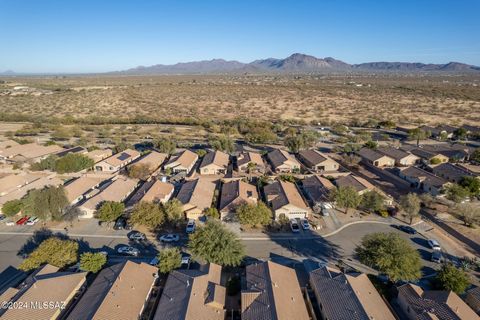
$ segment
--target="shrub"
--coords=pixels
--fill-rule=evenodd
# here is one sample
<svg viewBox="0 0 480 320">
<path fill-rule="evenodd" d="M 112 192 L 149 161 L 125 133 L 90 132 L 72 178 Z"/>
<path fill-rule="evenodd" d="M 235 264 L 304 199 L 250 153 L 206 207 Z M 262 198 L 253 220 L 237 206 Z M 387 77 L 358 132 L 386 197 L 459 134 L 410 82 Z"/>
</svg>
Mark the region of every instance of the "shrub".
<svg viewBox="0 0 480 320">
<path fill-rule="evenodd" d="M 99 272 L 106 263 L 107 259 L 106 255 L 99 253 L 86 252 L 81 255 L 80 260 L 80 269 L 84 271 L 95 273 Z"/>
<path fill-rule="evenodd" d="M 62 240 L 56 237 L 52 237 L 45 240 L 19 265 L 19 269 L 26 271 L 29 271 L 37 268 L 46 263 L 47 263 L 60 268 L 76 263 L 78 258 L 78 242 L 71 240 Z"/>
</svg>

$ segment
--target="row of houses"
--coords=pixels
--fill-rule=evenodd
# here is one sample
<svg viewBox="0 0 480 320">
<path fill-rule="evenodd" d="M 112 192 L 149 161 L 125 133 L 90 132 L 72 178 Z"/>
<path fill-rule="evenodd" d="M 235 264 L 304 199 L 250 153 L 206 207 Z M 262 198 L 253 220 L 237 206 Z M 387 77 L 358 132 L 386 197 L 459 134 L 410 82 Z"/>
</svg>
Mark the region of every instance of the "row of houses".
<svg viewBox="0 0 480 320">
<path fill-rule="evenodd" d="M 347 320 L 353 319 L 362 320 L 380 319 L 384 320 L 405 319 L 409 320 L 428 319 L 445 319 L 474 320 L 479 318 L 475 312 L 479 312 L 479 292 L 476 288 L 468 292 L 466 299 L 470 306 L 454 293 L 447 291 L 426 291 L 413 284 L 405 284 L 397 287 L 398 293 L 393 302 L 399 308 L 393 308 L 378 292 L 366 274 L 355 272 L 345 273 L 336 268 L 306 261 L 307 283 L 300 283 L 295 270 L 271 261 L 259 262 L 247 265 L 242 276 L 239 308 L 227 303 L 227 291 L 221 266 L 211 263 L 195 269 L 174 270 L 169 275 L 159 298 L 154 294 L 158 269 L 147 264 L 126 260 L 103 269 L 91 283 L 87 283 L 87 273 L 62 271 L 50 265 L 45 265 L 34 272 L 19 285 L 2 288 L 0 299 L 4 304 L 29 305 L 29 308 L 1 308 L 0 315 L 1 319 L 103 319 L 137 319 L 143 316 L 156 320 L 221 320 L 230 319 L 229 313 L 236 310 L 244 320 L 308 320 L 312 319 Z"/>
</svg>

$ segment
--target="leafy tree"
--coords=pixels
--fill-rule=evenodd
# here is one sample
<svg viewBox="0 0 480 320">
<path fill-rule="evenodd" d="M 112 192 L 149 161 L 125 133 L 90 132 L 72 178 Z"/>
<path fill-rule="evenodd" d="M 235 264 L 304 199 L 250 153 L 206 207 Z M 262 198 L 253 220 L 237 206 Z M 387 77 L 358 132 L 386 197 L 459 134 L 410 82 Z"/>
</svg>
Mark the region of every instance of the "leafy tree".
<svg viewBox="0 0 480 320">
<path fill-rule="evenodd" d="M 197 231 L 190 235 L 188 246 L 193 254 L 193 255 L 202 259 L 210 263 L 210 262 L 225 266 L 238 266 L 241 262 L 244 256 L 244 247 L 237 235 L 223 226 L 221 222 L 217 220 L 210 220 L 202 227 L 198 227 Z"/>
<path fill-rule="evenodd" d="M 99 253 L 85 252 L 87 253 L 83 253 L 80 257 L 80 269 L 84 271 L 95 273 L 99 272 L 107 262 L 107 258 L 105 254 Z"/>
<path fill-rule="evenodd" d="M 169 222 L 176 223 L 183 220 L 184 219 L 183 206 L 183 204 L 177 199 L 175 198 L 170 200 L 163 205 L 163 210 L 166 218 Z"/>
<path fill-rule="evenodd" d="M 41 171 L 46 170 L 55 171 L 56 166 L 56 162 L 58 158 L 58 157 L 54 155 L 51 155 L 44 159 L 43 159 L 39 162 L 33 163 L 30 167 L 31 170 L 36 171 Z"/>
<path fill-rule="evenodd" d="M 181 265 L 181 254 L 178 248 L 170 248 L 160 251 L 160 252 L 158 256 L 159 264 L 158 262 L 158 267 L 160 272 L 166 274 L 170 272 L 175 269 L 179 268 Z"/>
<path fill-rule="evenodd" d="M 134 164 L 128 167 L 128 176 L 131 178 L 145 180 L 147 179 L 152 171 L 151 167 L 149 164 L 145 163 L 137 163 L 139 164 Z"/>
<path fill-rule="evenodd" d="M 71 138 L 73 136 L 70 130 L 67 130 L 67 129 L 63 127 L 58 127 L 51 135 L 52 139 L 57 140 L 67 140 Z"/>
<path fill-rule="evenodd" d="M 470 157 L 471 160 L 476 162 L 480 163 L 480 148 L 476 148 L 473 152 L 471 156 Z"/>
<path fill-rule="evenodd" d="M 197 154 L 199 158 L 201 158 L 205 156 L 207 152 L 207 151 L 203 149 L 199 149 L 195 151 Z"/>
<path fill-rule="evenodd" d="M 429 160 L 430 164 L 434 165 L 439 164 L 443 161 L 440 158 L 436 157 L 433 158 Z"/>
<path fill-rule="evenodd" d="M 378 143 L 374 141 L 370 140 L 368 141 L 363 145 L 367 148 L 374 150 L 376 150 L 378 146 Z"/>
<path fill-rule="evenodd" d="M 220 219 L 220 213 L 216 208 L 212 207 L 208 208 L 204 211 L 205 216 L 209 217 L 210 218 L 216 219 Z"/>
<path fill-rule="evenodd" d="M 253 126 L 245 135 L 246 140 L 251 143 L 256 143 L 260 144 L 271 143 L 275 142 L 277 139 L 277 135 L 272 131 L 271 126 L 267 125 L 262 125 L 258 126 Z"/>
<path fill-rule="evenodd" d="M 340 187 L 337 189 L 332 191 L 332 197 L 336 204 L 338 206 L 345 209 L 345 214 L 348 214 L 349 209 L 356 209 L 360 205 L 361 201 L 361 197 L 356 190 L 356 189 L 350 186 L 345 187 Z"/>
<path fill-rule="evenodd" d="M 417 195 L 413 193 L 409 193 L 409 194 L 402 196 L 399 203 L 401 208 L 409 219 L 409 224 L 412 224 L 414 219 L 419 216 L 420 209 L 421 205 L 421 201 L 420 199 Z"/>
<path fill-rule="evenodd" d="M 461 140 L 465 140 L 467 136 L 467 130 L 461 127 L 454 131 L 454 135 L 457 139 Z"/>
<path fill-rule="evenodd" d="M 480 224 L 480 206 L 477 204 L 470 203 L 466 203 L 464 204 L 458 204 L 455 208 L 455 210 L 461 218 L 465 225 L 468 226 L 473 226 L 476 224 Z"/>
<path fill-rule="evenodd" d="M 23 206 L 23 201 L 19 199 L 13 199 L 15 200 L 10 200 L 4 203 L 2 207 L 1 208 L 2 213 L 6 216 L 9 217 L 14 216 L 20 212 L 22 210 Z"/>
<path fill-rule="evenodd" d="M 289 174 L 281 174 L 278 178 L 282 181 L 288 182 L 295 183 L 296 181 L 294 176 Z"/>
<path fill-rule="evenodd" d="M 299 136 L 289 136 L 284 139 L 284 145 L 288 148 L 290 152 L 294 153 L 298 153 L 302 148 L 303 150 L 303 142 L 301 137 Z"/>
<path fill-rule="evenodd" d="M 134 206 L 133 211 L 129 219 L 130 223 L 135 224 L 142 225 L 152 229 L 155 229 L 162 225 L 165 220 L 165 215 L 163 211 L 159 205 L 155 203 L 151 202 L 141 201 Z"/>
<path fill-rule="evenodd" d="M 114 153 L 118 153 L 123 151 L 131 147 L 130 146 L 130 145 L 123 141 L 119 142 L 112 148 L 112 149 Z"/>
<path fill-rule="evenodd" d="M 175 140 L 168 138 L 160 138 L 154 142 L 155 147 L 159 150 L 157 151 L 164 153 L 169 154 L 169 155 L 174 153 L 176 149 L 177 145 L 177 143 Z"/>
<path fill-rule="evenodd" d="M 44 221 L 55 220 L 60 220 L 63 215 L 64 209 L 68 206 L 69 202 L 66 196 L 64 187 L 62 186 L 57 187 L 53 186 L 47 186 L 42 189 L 35 189 L 30 191 L 22 201 L 23 203 L 23 212 L 27 215 L 36 216 Z"/>
<path fill-rule="evenodd" d="M 457 184 L 452 184 L 447 188 L 446 193 L 446 198 L 456 203 L 460 203 L 466 199 L 470 196 L 470 194 L 469 190 Z"/>
<path fill-rule="evenodd" d="M 223 151 L 227 153 L 231 153 L 236 150 L 235 149 L 235 145 L 233 141 L 230 137 L 223 135 L 219 135 L 221 136 L 210 138 L 209 143 L 213 149 Z"/>
<path fill-rule="evenodd" d="M 419 145 L 419 141 L 425 139 L 431 135 L 430 133 L 419 128 L 415 128 L 415 129 L 410 130 L 408 134 L 410 140 L 416 140 L 417 142 L 417 148 Z"/>
<path fill-rule="evenodd" d="M 402 238 L 397 233 L 372 233 L 363 237 L 360 245 L 356 248 L 356 252 L 361 262 L 376 269 L 385 274 L 394 282 L 401 280 L 408 281 L 413 281 L 419 279 L 421 275 L 420 271 L 422 266 L 420 256 L 417 250 L 410 245 L 408 241 Z"/>
<path fill-rule="evenodd" d="M 469 278 L 467 274 L 462 270 L 457 268 L 453 265 L 449 263 L 443 265 L 441 269 L 437 274 L 436 281 L 441 290 L 453 291 L 458 294 L 463 293 L 470 284 Z"/>
<path fill-rule="evenodd" d="M 287 137 L 284 140 L 284 145 L 293 153 L 298 153 L 302 149 L 308 148 L 314 146 L 318 138 L 318 134 L 313 131 L 303 131 L 297 134 L 294 128 L 290 128 L 290 132 L 287 133 Z"/>
<path fill-rule="evenodd" d="M 476 196 L 480 195 L 480 181 L 477 177 L 469 176 L 465 176 L 460 180 L 459 185 L 468 190 L 470 194 Z"/>
<path fill-rule="evenodd" d="M 360 207 L 361 207 L 368 212 L 378 212 L 383 209 L 385 208 L 385 207 L 384 203 L 385 199 L 382 195 L 375 191 L 368 191 L 361 196 L 361 200 Z"/>
<path fill-rule="evenodd" d="M 125 208 L 124 204 L 120 202 L 110 201 L 104 201 L 99 208 L 96 213 L 96 218 L 103 222 L 112 222 L 119 218 L 123 213 L 125 209 Z"/>
<path fill-rule="evenodd" d="M 272 218 L 272 213 L 270 209 L 263 202 L 259 201 L 257 204 L 251 204 L 245 203 L 241 205 L 236 208 L 236 214 L 237 218 L 242 225 L 249 225 L 253 226 L 262 225 L 267 225 L 271 222 Z"/>
<path fill-rule="evenodd" d="M 78 242 L 71 240 L 62 240 L 56 237 L 52 237 L 45 240 L 19 265 L 19 269 L 26 271 L 29 271 L 35 269 L 44 264 L 47 263 L 60 268 L 76 263 L 78 258 Z"/>
<path fill-rule="evenodd" d="M 94 160 L 82 154 L 70 153 L 56 160 L 55 165 L 55 171 L 62 174 L 65 173 L 76 172 L 93 167 L 94 163 Z"/>
</svg>

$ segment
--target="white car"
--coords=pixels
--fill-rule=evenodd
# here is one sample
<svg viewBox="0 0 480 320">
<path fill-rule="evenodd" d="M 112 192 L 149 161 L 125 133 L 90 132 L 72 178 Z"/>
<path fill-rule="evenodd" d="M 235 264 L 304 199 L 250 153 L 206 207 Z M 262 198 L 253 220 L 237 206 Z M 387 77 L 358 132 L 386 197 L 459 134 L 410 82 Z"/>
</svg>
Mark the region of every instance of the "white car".
<svg viewBox="0 0 480 320">
<path fill-rule="evenodd" d="M 434 250 L 441 250 L 441 247 L 437 240 L 431 239 L 430 239 L 427 241 L 429 246 Z"/>
<path fill-rule="evenodd" d="M 326 202 L 321 204 L 321 212 L 323 216 L 330 216 L 330 212 L 333 208 L 332 204 Z"/>
<path fill-rule="evenodd" d="M 189 234 L 194 233 L 195 231 L 195 220 L 191 219 L 190 219 L 187 224 L 186 229 L 186 233 Z"/>
<path fill-rule="evenodd" d="M 293 233 L 297 233 L 300 232 L 300 229 L 298 224 L 296 220 L 295 219 L 291 219 L 290 222 L 290 226 Z"/>
<path fill-rule="evenodd" d="M 132 240 L 140 241 L 145 240 L 146 237 L 145 234 L 144 234 L 140 232 L 135 232 L 131 233 L 128 237 L 131 241 Z"/>
<path fill-rule="evenodd" d="M 38 222 L 39 219 L 37 217 L 33 216 L 31 217 L 30 217 L 28 221 L 27 220 L 26 225 L 33 225 L 37 222 Z"/>
<path fill-rule="evenodd" d="M 163 235 L 159 238 L 161 242 L 175 242 L 179 241 L 179 235 L 177 234 L 167 234 Z"/>
<path fill-rule="evenodd" d="M 117 251 L 119 254 L 123 254 L 135 256 L 138 256 L 140 252 L 139 250 L 133 247 L 127 246 L 122 246 L 117 249 Z"/>
<path fill-rule="evenodd" d="M 307 219 L 303 219 L 302 218 L 301 223 L 303 230 L 310 230 L 310 225 Z"/>
<path fill-rule="evenodd" d="M 8 226 L 14 226 L 15 224 L 15 222 L 10 220 L 6 220 L 8 221 L 5 221 L 5 225 Z"/>
<path fill-rule="evenodd" d="M 182 254 L 181 263 L 182 264 L 190 265 L 188 264 L 190 264 L 191 256 L 189 254 L 186 253 Z"/>
</svg>

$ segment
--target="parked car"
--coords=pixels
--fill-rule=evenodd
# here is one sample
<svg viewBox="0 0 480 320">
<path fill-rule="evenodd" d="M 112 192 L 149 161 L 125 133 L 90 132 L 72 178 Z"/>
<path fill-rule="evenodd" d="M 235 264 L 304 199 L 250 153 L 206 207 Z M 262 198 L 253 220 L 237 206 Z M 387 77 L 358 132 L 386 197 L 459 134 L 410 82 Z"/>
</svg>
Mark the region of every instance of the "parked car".
<svg viewBox="0 0 480 320">
<path fill-rule="evenodd" d="M 442 263 L 443 261 L 443 256 L 441 251 L 439 250 L 434 250 L 432 253 L 431 257 L 431 261 L 437 263 Z"/>
<path fill-rule="evenodd" d="M 37 217 L 33 216 L 31 217 L 30 217 L 26 223 L 26 225 L 33 225 L 40 220 Z"/>
<path fill-rule="evenodd" d="M 295 219 L 291 219 L 290 222 L 290 227 L 293 233 L 297 233 L 300 232 L 300 229 L 298 224 L 296 220 Z"/>
<path fill-rule="evenodd" d="M 437 240 L 431 239 L 429 239 L 427 242 L 430 248 L 432 248 L 434 250 L 441 250 L 441 247 Z"/>
<path fill-rule="evenodd" d="M 17 225 L 23 225 L 28 221 L 29 217 L 27 216 L 22 218 L 21 218 L 18 220 L 16 222 Z"/>
<path fill-rule="evenodd" d="M 166 234 L 164 235 L 163 235 L 158 239 L 162 242 L 178 242 L 180 238 L 178 234 Z"/>
<path fill-rule="evenodd" d="M 183 265 L 187 265 L 187 267 L 190 263 L 191 259 L 191 255 L 187 253 L 182 253 L 181 264 Z"/>
<path fill-rule="evenodd" d="M 2 221 L 7 218 L 3 215 L 0 215 L 0 221 Z"/>
<path fill-rule="evenodd" d="M 417 234 L 417 232 L 413 227 L 404 225 L 399 225 L 398 229 L 409 234 Z"/>
<path fill-rule="evenodd" d="M 131 240 L 138 241 L 142 241 L 146 239 L 146 235 L 140 232 L 133 232 L 129 234 L 128 237 Z"/>
<path fill-rule="evenodd" d="M 310 225 L 307 219 L 303 219 L 302 218 L 301 223 L 303 230 L 310 230 Z"/>
<path fill-rule="evenodd" d="M 152 258 L 149 263 L 149 264 L 153 266 L 157 266 L 159 262 L 159 260 L 157 256 L 153 258 Z"/>
<path fill-rule="evenodd" d="M 130 230 L 132 229 L 130 225 L 127 223 L 127 219 L 124 217 L 119 217 L 116 221 L 113 228 L 115 230 Z"/>
<path fill-rule="evenodd" d="M 322 203 L 321 208 L 321 212 L 323 216 L 330 216 L 330 212 L 333 208 L 332 204 L 328 203 Z"/>
<path fill-rule="evenodd" d="M 139 250 L 133 247 L 129 246 L 122 246 L 118 248 L 117 251 L 119 254 L 123 254 L 127 255 L 138 256 L 140 252 Z"/>
<path fill-rule="evenodd" d="M 186 227 L 186 233 L 189 234 L 194 233 L 195 231 L 196 226 L 195 225 L 195 220 L 191 219 L 189 219 L 189 220 Z"/>
<path fill-rule="evenodd" d="M 14 226 L 15 224 L 15 222 L 10 220 L 5 220 L 5 225 L 8 226 Z"/>
</svg>

